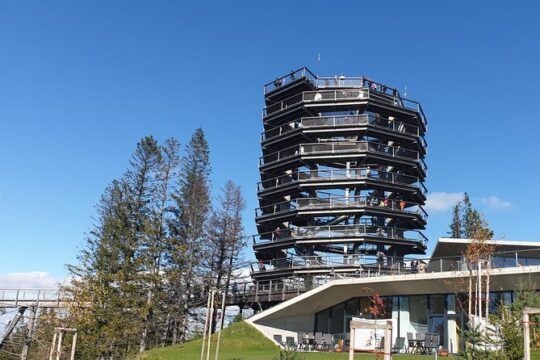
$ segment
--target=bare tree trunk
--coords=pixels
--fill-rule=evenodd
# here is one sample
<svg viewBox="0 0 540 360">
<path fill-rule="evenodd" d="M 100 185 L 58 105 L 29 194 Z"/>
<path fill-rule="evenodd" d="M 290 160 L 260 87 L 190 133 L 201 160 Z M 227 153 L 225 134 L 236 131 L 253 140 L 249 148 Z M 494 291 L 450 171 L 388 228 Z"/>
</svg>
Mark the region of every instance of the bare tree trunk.
<svg viewBox="0 0 540 360">
<path fill-rule="evenodd" d="M 468 317 L 469 321 L 471 320 L 472 312 L 472 275 L 473 277 L 472 269 L 469 263 L 469 275 L 468 294 Z"/>
<path fill-rule="evenodd" d="M 491 257 L 489 257 L 486 269 L 486 300 L 485 304 L 486 322 L 486 326 L 489 322 L 489 305 L 490 297 L 489 299 L 490 283 L 490 279 L 491 261 Z"/>
<path fill-rule="evenodd" d="M 162 330 L 161 338 L 160 341 L 160 345 L 161 347 L 165 347 L 166 345 L 167 338 L 170 322 L 170 313 L 167 313 L 167 314 L 164 326 Z"/>
<path fill-rule="evenodd" d="M 482 316 L 482 269 L 481 262 L 479 262 L 478 265 L 478 315 L 480 319 Z"/>
</svg>

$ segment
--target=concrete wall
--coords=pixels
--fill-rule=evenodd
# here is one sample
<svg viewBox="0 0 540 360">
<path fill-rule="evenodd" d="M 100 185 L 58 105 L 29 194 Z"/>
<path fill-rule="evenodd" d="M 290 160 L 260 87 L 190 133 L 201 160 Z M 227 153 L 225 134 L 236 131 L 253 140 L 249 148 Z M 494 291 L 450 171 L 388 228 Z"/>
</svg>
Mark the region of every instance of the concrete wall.
<svg viewBox="0 0 540 360">
<path fill-rule="evenodd" d="M 293 337 L 296 343 L 297 341 L 297 332 L 308 332 L 312 333 L 314 330 L 314 314 L 306 314 L 308 315 L 292 316 L 267 320 L 257 320 L 251 323 L 268 338 L 274 341 L 274 335 L 281 335 L 284 343 L 287 337 Z"/>
</svg>

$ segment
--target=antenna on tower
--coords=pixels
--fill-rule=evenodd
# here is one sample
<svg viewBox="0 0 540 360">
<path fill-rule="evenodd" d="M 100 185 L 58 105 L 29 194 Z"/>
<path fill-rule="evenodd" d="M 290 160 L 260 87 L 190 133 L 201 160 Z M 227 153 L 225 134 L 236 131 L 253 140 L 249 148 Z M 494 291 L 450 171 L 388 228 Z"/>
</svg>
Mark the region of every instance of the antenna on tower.
<svg viewBox="0 0 540 360">
<path fill-rule="evenodd" d="M 407 95 L 407 86 L 405 86 L 404 93 L 403 97 L 404 96 L 406 99 Z"/>
<path fill-rule="evenodd" d="M 320 68 L 321 55 L 319 51 L 317 58 L 317 77 L 319 76 Z"/>
</svg>

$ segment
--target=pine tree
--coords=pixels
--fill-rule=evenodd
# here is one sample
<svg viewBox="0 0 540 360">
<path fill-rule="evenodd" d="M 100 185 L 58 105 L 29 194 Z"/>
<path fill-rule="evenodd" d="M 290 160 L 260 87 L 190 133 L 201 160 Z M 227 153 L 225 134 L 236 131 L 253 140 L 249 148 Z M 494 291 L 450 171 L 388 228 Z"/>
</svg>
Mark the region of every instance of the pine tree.
<svg viewBox="0 0 540 360">
<path fill-rule="evenodd" d="M 148 249 L 146 229 L 149 223 L 155 188 L 154 174 L 160 158 L 157 142 L 151 137 L 146 137 L 139 142 L 130 162 L 130 167 L 121 179 L 115 181 L 107 188 L 98 208 L 98 218 L 78 257 L 78 265 L 67 266 L 74 278 L 69 290 L 76 301 L 70 311 L 70 319 L 84 336 L 80 337 L 81 358 L 92 358 L 109 357 L 122 359 L 136 350 L 136 345 L 140 344 L 146 318 L 145 296 L 148 288 L 148 270 L 144 259 Z M 78 307 L 77 302 L 86 304 Z"/>
<path fill-rule="evenodd" d="M 453 207 L 452 216 L 452 220 L 450 226 L 450 230 L 449 235 L 453 238 L 461 238 L 462 236 L 462 232 L 461 213 L 462 209 L 461 208 L 461 202 L 459 202 Z"/>
<path fill-rule="evenodd" d="M 245 207 L 245 202 L 242 196 L 240 188 L 231 181 L 228 181 L 222 190 L 222 194 L 218 199 L 218 205 L 213 211 L 208 226 L 208 243 L 205 253 L 208 254 L 207 260 L 210 277 L 208 286 L 213 288 L 220 292 L 228 292 L 233 272 L 238 267 L 240 259 L 240 254 L 246 245 L 245 238 L 243 231 L 242 218 L 241 214 Z M 217 321 L 213 321 L 212 332 L 214 332 L 217 326 Z M 218 312 L 214 310 L 214 318 Z M 220 325 L 223 326 L 223 317 Z"/>
<path fill-rule="evenodd" d="M 192 305 L 201 299 L 197 295 L 201 295 L 202 279 L 196 275 L 200 274 L 203 256 L 203 247 L 205 236 L 205 226 L 210 208 L 210 183 L 209 178 L 211 171 L 209 159 L 209 148 L 203 132 L 199 127 L 194 133 L 186 149 L 186 154 L 183 159 L 179 177 L 179 188 L 173 195 L 173 216 L 169 224 L 171 236 L 170 241 L 169 274 L 171 285 L 175 287 L 174 302 L 180 307 L 174 314 L 174 323 L 172 327 L 172 344 L 178 343 L 178 331 L 183 342 L 186 338 Z"/>
</svg>

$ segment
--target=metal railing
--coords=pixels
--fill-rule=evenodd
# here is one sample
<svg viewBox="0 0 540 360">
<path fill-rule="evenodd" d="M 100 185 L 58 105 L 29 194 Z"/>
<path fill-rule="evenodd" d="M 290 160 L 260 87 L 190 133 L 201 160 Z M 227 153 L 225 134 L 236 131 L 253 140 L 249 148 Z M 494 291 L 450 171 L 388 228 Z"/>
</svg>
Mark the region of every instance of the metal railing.
<svg viewBox="0 0 540 360">
<path fill-rule="evenodd" d="M 347 100 L 376 100 L 387 104 L 405 109 L 414 111 L 419 113 L 421 122 L 425 125 L 427 124 L 423 110 L 419 102 L 412 100 L 402 98 L 398 96 L 391 96 L 374 91 L 369 88 L 363 88 L 359 89 L 324 90 L 314 91 L 307 91 L 293 95 L 278 102 L 266 106 L 263 110 L 263 117 L 270 115 L 279 111 L 287 109 L 292 106 L 303 102 L 308 103 Z"/>
<path fill-rule="evenodd" d="M 311 80 L 316 83 L 317 76 L 312 73 L 308 68 L 304 67 L 293 71 L 288 74 L 281 77 L 276 78 L 275 80 L 268 83 L 264 85 L 264 93 L 266 94 L 276 89 L 286 85 L 292 82 L 302 78 L 306 78 Z"/>
<path fill-rule="evenodd" d="M 261 134 L 261 141 L 264 141 L 279 137 L 288 133 L 302 129 L 318 128 L 325 127 L 331 128 L 357 126 L 368 125 L 398 133 L 406 134 L 416 136 L 420 136 L 420 132 L 419 127 L 388 118 L 366 114 L 359 115 L 322 116 L 316 117 L 303 117 L 296 121 L 267 130 Z M 427 145 L 425 139 L 421 138 L 422 145 Z"/>
<path fill-rule="evenodd" d="M 266 190 L 274 189 L 294 183 L 329 181 L 366 180 L 374 180 L 399 185 L 412 186 L 419 190 L 422 194 L 426 195 L 427 191 L 426 187 L 418 177 L 379 170 L 375 168 L 373 169 L 367 167 L 363 168 L 340 169 L 320 170 L 302 170 L 258 182 L 257 187 L 259 192 Z"/>
<path fill-rule="evenodd" d="M 426 247 L 428 239 L 420 231 L 400 228 L 379 226 L 372 224 L 354 224 L 351 225 L 308 226 L 280 229 L 276 231 L 253 235 L 253 241 L 254 245 L 283 242 L 295 240 L 337 239 L 341 238 L 368 237 L 372 237 L 419 242 Z"/>
<path fill-rule="evenodd" d="M 268 261 L 251 262 L 252 273 L 259 273 L 275 271 L 282 271 L 288 269 L 293 270 L 326 269 L 337 271 L 341 268 L 358 268 L 350 272 L 337 276 L 333 274 L 320 276 L 332 280 L 339 278 L 348 278 L 379 277 L 394 275 L 452 272 L 466 272 L 478 270 L 478 263 L 469 261 L 463 256 L 455 256 L 432 258 L 410 257 L 399 258 L 388 256 L 375 256 L 349 253 L 340 255 L 305 255 L 289 254 L 285 257 Z M 491 270 L 532 266 L 540 266 L 540 249 L 526 249 L 528 250 L 498 252 L 485 256 L 481 261 L 483 271 L 487 268 Z"/>
<path fill-rule="evenodd" d="M 366 152 L 379 154 L 394 158 L 403 158 L 409 160 L 417 161 L 424 172 L 427 170 L 427 166 L 418 151 L 392 146 L 385 144 L 367 141 L 363 141 L 351 142 L 344 141 L 342 142 L 306 143 L 297 145 L 260 157 L 259 164 L 261 166 L 291 158 L 301 155 L 332 154 L 330 155 L 339 154 L 361 152 Z"/>
<path fill-rule="evenodd" d="M 335 196 L 308 198 L 298 198 L 293 200 L 260 207 L 255 209 L 255 216 L 258 218 L 265 216 L 281 214 L 294 211 L 311 210 L 319 210 L 323 211 L 328 210 L 358 208 L 370 208 L 419 215 L 424 221 L 428 216 L 424 209 L 417 203 L 370 196 L 351 196 L 347 197 L 343 196 Z"/>
<path fill-rule="evenodd" d="M 0 289 L 0 305 L 7 303 L 17 306 L 21 303 L 57 302 L 56 303 L 62 302 L 67 297 L 63 290 L 51 288 L 36 289 L 30 288 L 22 288 L 20 289 Z"/>
</svg>

